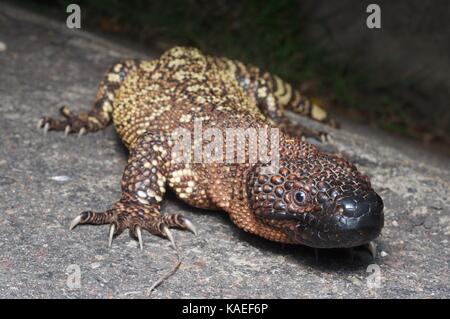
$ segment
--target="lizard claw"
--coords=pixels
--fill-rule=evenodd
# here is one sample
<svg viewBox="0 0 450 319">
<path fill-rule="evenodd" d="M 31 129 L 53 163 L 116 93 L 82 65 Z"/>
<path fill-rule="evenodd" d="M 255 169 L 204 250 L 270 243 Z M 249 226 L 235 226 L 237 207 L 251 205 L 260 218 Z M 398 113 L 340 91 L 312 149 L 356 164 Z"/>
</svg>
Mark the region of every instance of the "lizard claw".
<svg viewBox="0 0 450 319">
<path fill-rule="evenodd" d="M 82 136 L 86 133 L 86 129 L 87 128 L 83 127 L 79 130 L 78 135 L 79 138 Z"/>
<path fill-rule="evenodd" d="M 37 128 L 40 129 L 43 127 L 44 123 L 44 119 L 42 117 L 37 123 Z"/>
<path fill-rule="evenodd" d="M 162 229 L 162 233 L 169 239 L 172 245 L 175 250 L 177 249 L 177 247 L 174 240 L 173 236 L 169 229 L 166 225 L 163 225 Z"/>
<path fill-rule="evenodd" d="M 115 227 L 116 228 L 114 223 L 112 223 L 110 227 L 109 233 L 108 246 L 109 247 L 113 246 L 112 245 L 112 242 L 115 231 Z"/>
<path fill-rule="evenodd" d="M 197 231 L 194 225 L 188 219 L 183 217 L 182 219 L 182 223 L 184 227 L 185 228 L 191 232 L 196 236 L 197 236 Z"/>
<path fill-rule="evenodd" d="M 329 134 L 324 132 L 321 132 L 320 135 L 320 142 L 325 143 L 329 141 Z"/>
<path fill-rule="evenodd" d="M 73 219 L 70 224 L 69 229 L 69 230 L 73 230 L 81 221 L 82 219 L 82 215 L 79 215 Z"/>
<path fill-rule="evenodd" d="M 315 261 L 317 265 L 319 262 L 319 250 L 318 248 L 314 248 L 315 257 Z"/>
<path fill-rule="evenodd" d="M 143 250 L 143 245 L 142 234 L 141 229 L 138 225 L 136 228 L 136 233 L 138 238 L 140 249 Z"/>
<path fill-rule="evenodd" d="M 373 259 L 375 259 L 377 255 L 377 246 L 375 242 L 373 241 L 371 241 L 364 246 L 371 254 Z"/>
<path fill-rule="evenodd" d="M 50 128 L 50 124 L 48 122 L 46 123 L 45 124 L 43 128 L 44 135 L 47 135 L 47 131 L 48 132 Z"/>
</svg>

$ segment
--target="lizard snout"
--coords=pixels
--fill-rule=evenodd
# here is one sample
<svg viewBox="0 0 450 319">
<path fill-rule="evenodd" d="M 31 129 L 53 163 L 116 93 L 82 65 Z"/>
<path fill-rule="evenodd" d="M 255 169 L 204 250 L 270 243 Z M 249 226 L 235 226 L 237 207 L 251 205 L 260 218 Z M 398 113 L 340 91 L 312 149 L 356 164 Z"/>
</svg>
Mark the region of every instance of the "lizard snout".
<svg viewBox="0 0 450 319">
<path fill-rule="evenodd" d="M 297 232 L 294 233 L 294 237 L 297 241 L 312 247 L 321 248 L 339 248 L 360 246 L 369 242 L 378 237 L 384 224 L 383 202 L 379 195 L 372 190 L 364 194 L 344 196 L 337 199 L 332 205 L 324 206 L 321 212 L 313 212 L 302 215 L 300 221 L 297 225 Z"/>
<path fill-rule="evenodd" d="M 383 211 L 384 205 L 380 196 L 374 192 L 370 192 L 364 195 L 344 197 L 337 200 L 335 208 L 335 230 L 342 244 L 346 246 L 351 246 L 361 242 L 361 244 L 369 241 L 378 236 L 384 224 L 384 218 Z"/>
</svg>

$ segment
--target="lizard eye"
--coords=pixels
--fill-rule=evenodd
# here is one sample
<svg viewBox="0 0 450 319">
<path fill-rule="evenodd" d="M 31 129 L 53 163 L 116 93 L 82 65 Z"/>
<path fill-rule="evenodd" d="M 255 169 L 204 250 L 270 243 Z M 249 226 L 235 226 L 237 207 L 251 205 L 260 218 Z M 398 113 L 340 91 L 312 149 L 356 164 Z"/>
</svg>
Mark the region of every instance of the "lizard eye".
<svg viewBox="0 0 450 319">
<path fill-rule="evenodd" d="M 294 197 L 296 202 L 300 203 L 304 203 L 306 199 L 306 195 L 303 191 L 299 191 L 295 193 Z"/>
</svg>

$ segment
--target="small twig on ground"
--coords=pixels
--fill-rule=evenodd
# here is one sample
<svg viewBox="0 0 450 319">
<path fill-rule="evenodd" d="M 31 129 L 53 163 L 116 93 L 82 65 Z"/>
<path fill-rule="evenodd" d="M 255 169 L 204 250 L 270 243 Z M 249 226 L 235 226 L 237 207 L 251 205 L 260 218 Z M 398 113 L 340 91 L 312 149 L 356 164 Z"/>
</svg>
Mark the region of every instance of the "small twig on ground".
<svg viewBox="0 0 450 319">
<path fill-rule="evenodd" d="M 173 268 L 167 273 L 162 276 L 150 287 L 148 292 L 148 296 L 150 296 L 152 292 L 166 280 L 173 275 L 174 275 L 180 266 L 182 262 L 180 257 L 178 249 L 176 249 L 176 254 L 177 260 Z"/>
</svg>

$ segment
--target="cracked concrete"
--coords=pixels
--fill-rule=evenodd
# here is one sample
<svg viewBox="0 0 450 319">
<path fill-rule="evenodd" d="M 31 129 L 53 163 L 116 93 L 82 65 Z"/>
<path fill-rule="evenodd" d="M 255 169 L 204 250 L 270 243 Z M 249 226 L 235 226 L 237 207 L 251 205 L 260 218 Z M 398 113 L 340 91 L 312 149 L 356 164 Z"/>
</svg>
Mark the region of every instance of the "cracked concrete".
<svg viewBox="0 0 450 319">
<path fill-rule="evenodd" d="M 104 210 L 119 197 L 121 175 L 128 155 L 111 126 L 104 131 L 80 138 L 51 132 L 46 138 L 35 127 L 37 119 L 43 115 L 57 115 L 58 106 L 66 103 L 76 110 L 86 109 L 90 106 L 102 74 L 110 63 L 120 57 L 144 55 L 79 31 L 72 31 L 55 22 L 0 4 L 0 90 L 0 298 L 13 298 L 134 298 L 149 297 L 148 290 L 155 280 L 173 266 L 175 258 L 168 241 L 144 233 L 144 250 L 140 251 L 126 232 L 116 239 L 111 249 L 106 248 L 107 227 L 80 227 L 72 232 L 67 231 L 69 222 L 78 213 L 87 209 Z M 386 227 L 377 242 L 378 257 L 373 261 L 365 251 L 357 250 L 352 261 L 347 250 L 321 250 L 318 263 L 312 249 L 300 246 L 279 245 L 245 233 L 235 227 L 224 213 L 201 211 L 186 206 L 170 196 L 162 209 L 166 212 L 182 212 L 198 226 L 199 237 L 176 231 L 175 236 L 183 256 L 183 263 L 178 272 L 149 296 L 154 298 L 191 297 L 356 298 L 412 298 L 450 298 L 449 278 L 450 256 L 450 167 L 448 158 L 432 153 L 413 143 L 404 141 L 356 124 L 344 123 L 342 130 L 332 132 L 335 148 L 353 160 L 361 170 L 370 174 L 374 186 L 385 201 Z M 375 277 L 366 271 L 369 264 L 379 265 L 379 285 L 373 285 Z M 81 286 L 77 288 L 69 284 L 77 267 L 81 270 Z"/>
</svg>

